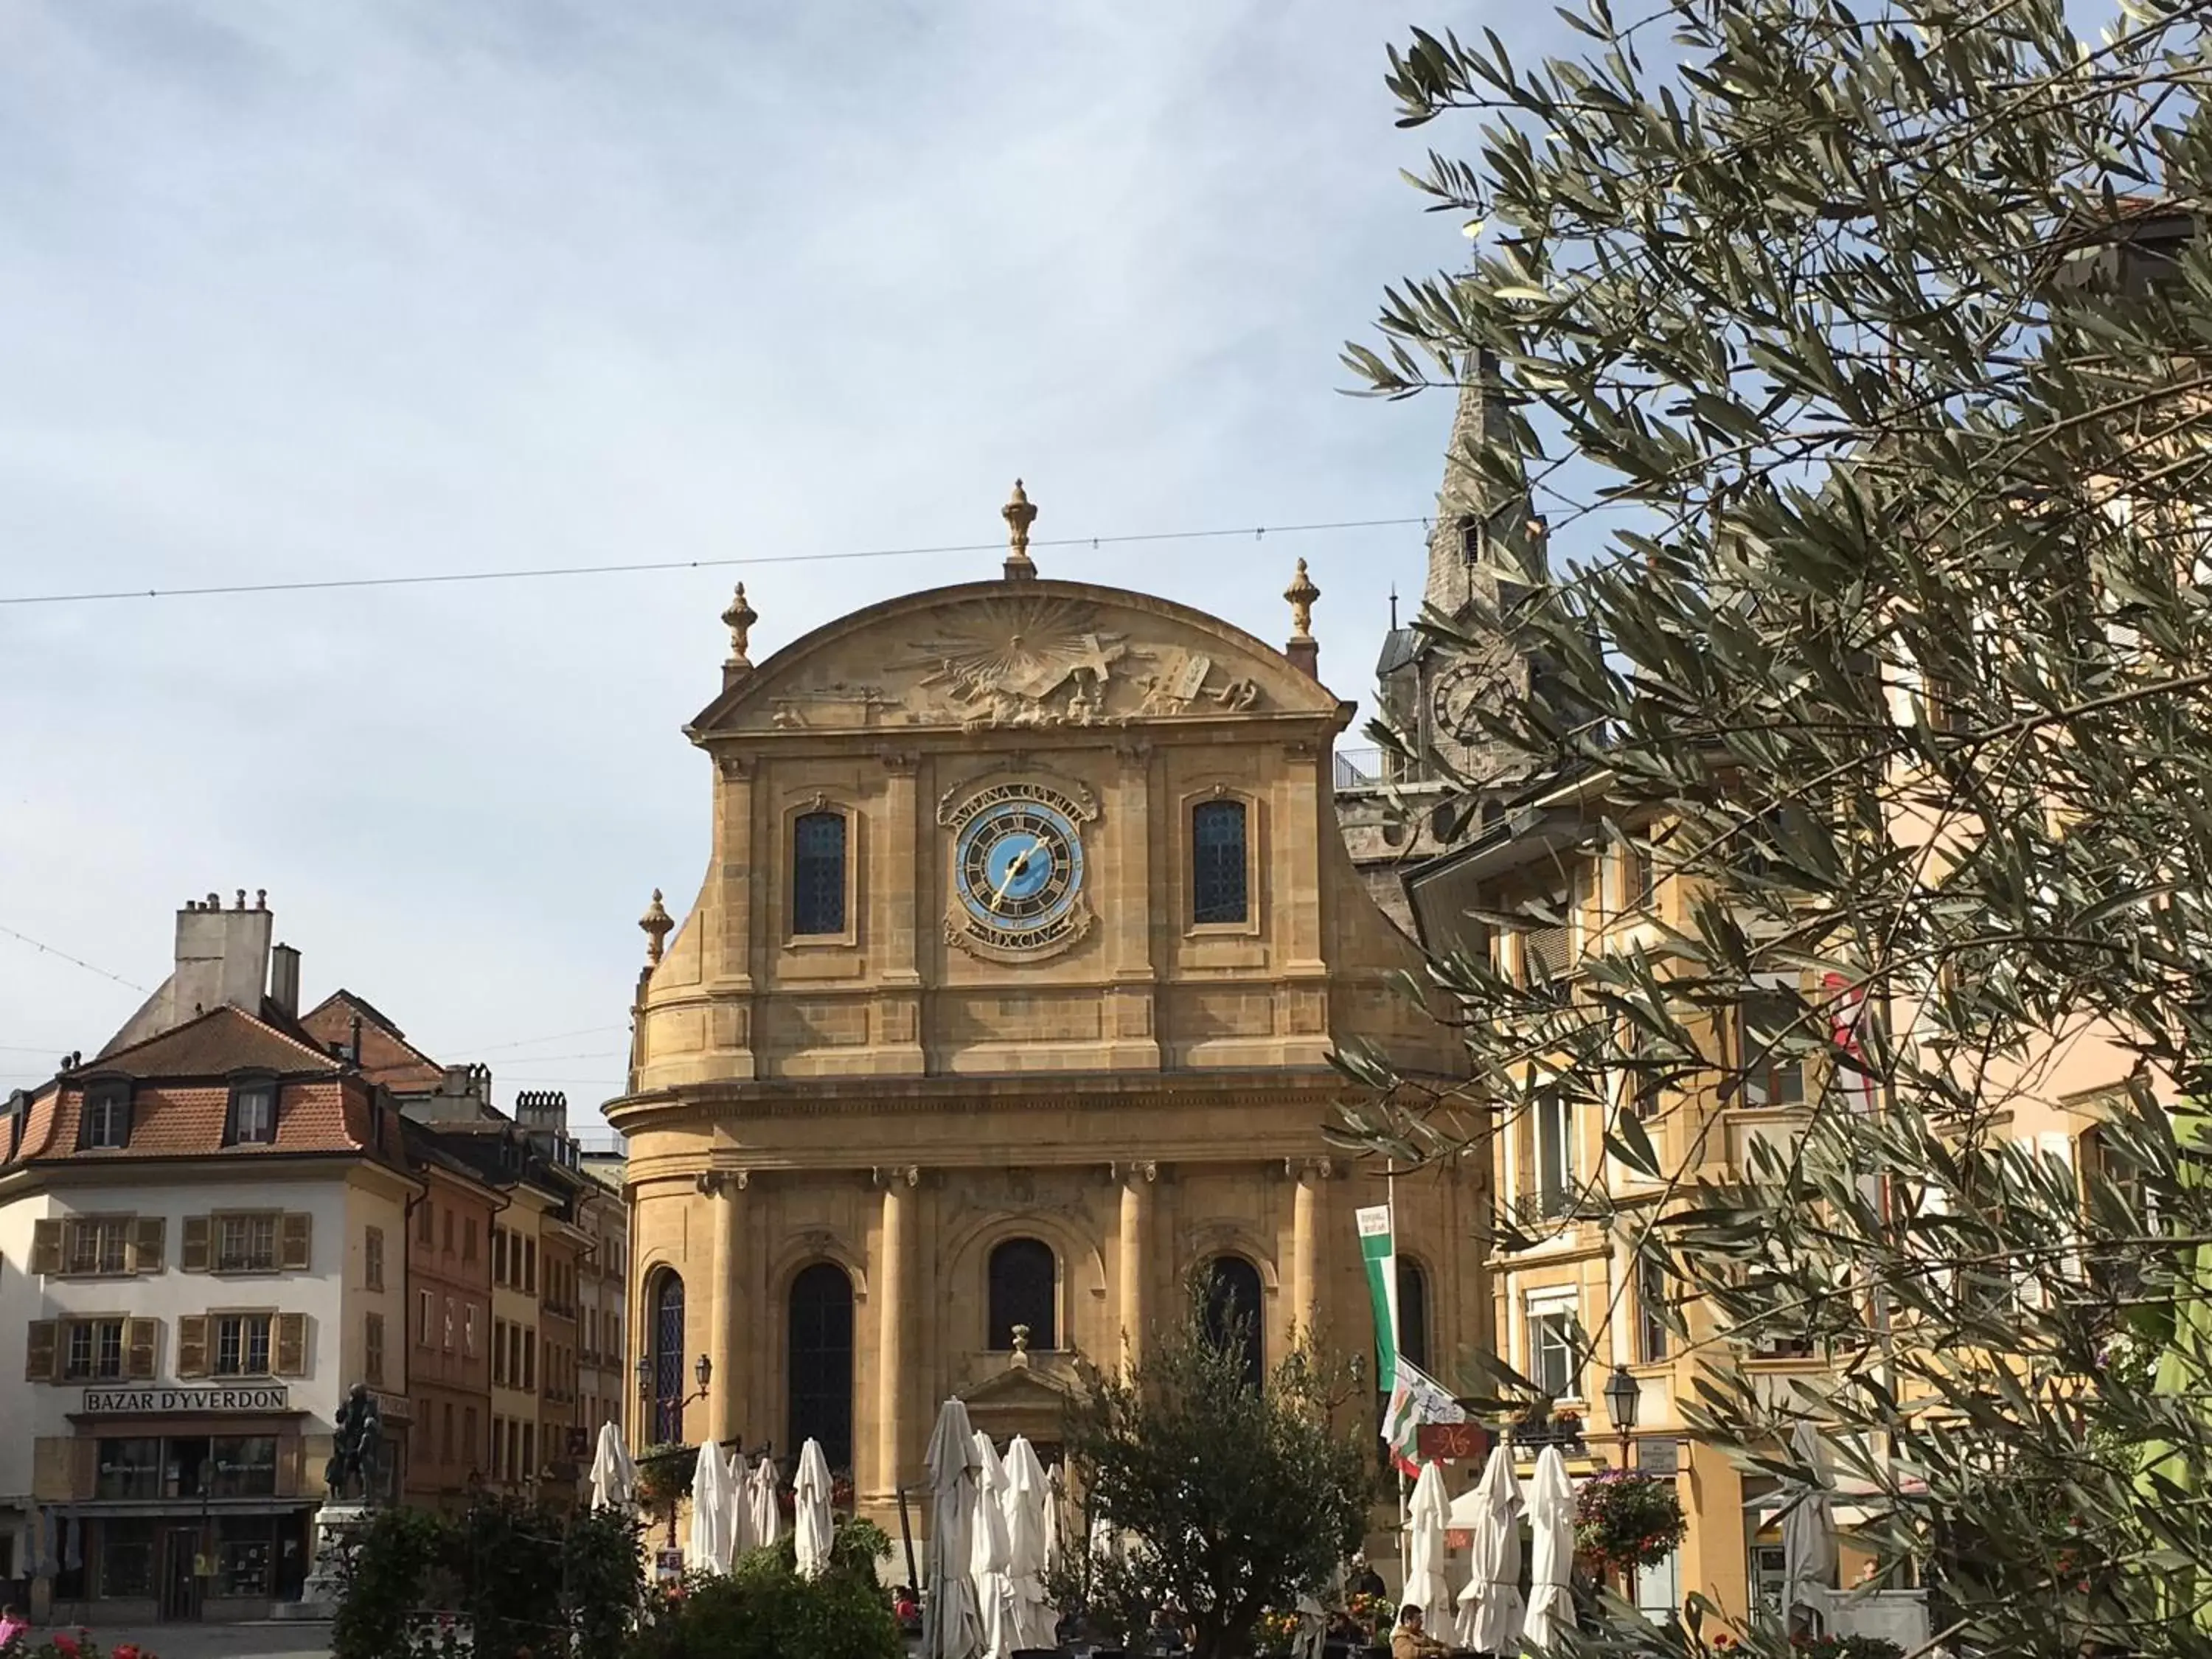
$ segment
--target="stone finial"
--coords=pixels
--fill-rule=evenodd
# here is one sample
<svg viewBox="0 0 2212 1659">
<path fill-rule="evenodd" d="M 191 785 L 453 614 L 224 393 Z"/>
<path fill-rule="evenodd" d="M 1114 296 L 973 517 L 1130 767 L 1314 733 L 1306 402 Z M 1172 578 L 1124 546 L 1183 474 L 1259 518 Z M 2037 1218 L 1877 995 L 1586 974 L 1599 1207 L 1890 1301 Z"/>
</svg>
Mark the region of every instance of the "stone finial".
<svg viewBox="0 0 2212 1659">
<path fill-rule="evenodd" d="M 748 653 L 750 629 L 758 619 L 757 614 L 747 602 L 744 583 L 736 584 L 734 597 L 730 605 L 721 614 L 721 619 L 729 629 L 731 635 L 731 653 L 723 666 L 726 686 L 750 672 L 751 665 Z"/>
<path fill-rule="evenodd" d="M 1311 611 L 1321 592 L 1309 575 L 1306 560 L 1300 558 L 1297 561 L 1293 580 L 1284 594 L 1292 611 L 1292 640 L 1302 641 L 1311 640 Z"/>
<path fill-rule="evenodd" d="M 665 908 L 661 890 L 654 889 L 652 895 L 651 902 L 638 924 L 647 936 L 647 953 L 648 964 L 658 964 L 662 958 L 666 937 L 674 927 L 673 921 Z"/>
<path fill-rule="evenodd" d="M 1016 479 L 1011 497 L 1000 511 L 1009 528 L 1010 551 L 1003 568 L 1007 580 L 1033 579 L 1037 573 L 1028 552 L 1030 527 L 1038 515 L 1038 509 L 1029 501 L 1022 479 Z"/>
<path fill-rule="evenodd" d="M 1308 676 L 1317 678 L 1318 647 L 1310 629 L 1313 604 L 1321 597 L 1321 592 L 1310 577 L 1305 559 L 1299 557 L 1291 585 L 1285 590 L 1284 596 L 1292 610 L 1292 630 L 1285 652 L 1291 662 Z"/>
<path fill-rule="evenodd" d="M 1028 1351 L 1032 1328 L 1025 1323 L 1017 1323 L 1011 1328 L 1012 1346 L 1012 1364 L 1018 1366 L 1026 1365 L 1028 1362 Z"/>
</svg>

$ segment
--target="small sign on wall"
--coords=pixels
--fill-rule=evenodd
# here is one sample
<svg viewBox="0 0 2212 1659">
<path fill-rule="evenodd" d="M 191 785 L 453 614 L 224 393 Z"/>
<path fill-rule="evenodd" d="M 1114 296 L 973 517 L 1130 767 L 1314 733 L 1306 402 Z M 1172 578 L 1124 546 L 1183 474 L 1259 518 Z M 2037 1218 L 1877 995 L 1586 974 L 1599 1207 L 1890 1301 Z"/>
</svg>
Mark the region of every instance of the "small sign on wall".
<svg viewBox="0 0 2212 1659">
<path fill-rule="evenodd" d="M 680 1579 L 683 1574 L 683 1555 L 680 1548 L 664 1547 L 655 1553 L 655 1574 L 657 1581 L 666 1582 Z"/>
<path fill-rule="evenodd" d="M 1423 1423 L 1417 1426 L 1416 1455 L 1424 1462 L 1478 1461 L 1488 1456 L 1490 1435 L 1480 1425 L 1471 1422 L 1455 1423 Z"/>
</svg>

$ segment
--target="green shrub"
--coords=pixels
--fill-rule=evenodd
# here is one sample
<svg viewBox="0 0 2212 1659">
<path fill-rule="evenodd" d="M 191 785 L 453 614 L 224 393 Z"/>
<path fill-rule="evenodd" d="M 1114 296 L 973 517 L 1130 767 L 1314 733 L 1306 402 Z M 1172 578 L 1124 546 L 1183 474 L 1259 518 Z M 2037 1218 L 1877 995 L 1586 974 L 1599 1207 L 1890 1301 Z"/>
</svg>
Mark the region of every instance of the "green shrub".
<svg viewBox="0 0 2212 1659">
<path fill-rule="evenodd" d="M 906 1648 L 883 1591 L 871 1572 L 851 1571 L 845 1564 L 812 1583 L 799 1577 L 776 1549 L 756 1551 L 742 1559 L 732 1576 L 689 1577 L 677 1591 L 648 1612 L 624 1659 L 902 1659 Z"/>
</svg>

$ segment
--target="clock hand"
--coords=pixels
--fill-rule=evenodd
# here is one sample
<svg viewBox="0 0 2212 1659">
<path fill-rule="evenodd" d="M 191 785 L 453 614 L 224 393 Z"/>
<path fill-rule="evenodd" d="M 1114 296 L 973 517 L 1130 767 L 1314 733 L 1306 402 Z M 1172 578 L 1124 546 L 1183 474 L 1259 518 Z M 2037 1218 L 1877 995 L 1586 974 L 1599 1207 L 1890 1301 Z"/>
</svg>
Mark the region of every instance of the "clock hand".
<svg viewBox="0 0 2212 1659">
<path fill-rule="evenodd" d="M 1022 872 L 1030 856 L 1042 846 L 1042 837 L 1032 839 L 1031 844 L 1012 861 L 994 896 L 993 906 L 994 909 L 1002 903 L 1009 886 Z"/>
</svg>

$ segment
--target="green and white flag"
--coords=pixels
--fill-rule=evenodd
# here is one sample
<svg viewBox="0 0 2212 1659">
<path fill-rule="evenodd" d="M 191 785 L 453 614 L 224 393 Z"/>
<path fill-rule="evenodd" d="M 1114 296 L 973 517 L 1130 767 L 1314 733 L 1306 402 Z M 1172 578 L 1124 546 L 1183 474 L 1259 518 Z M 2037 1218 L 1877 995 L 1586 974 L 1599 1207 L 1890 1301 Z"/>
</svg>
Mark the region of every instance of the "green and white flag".
<svg viewBox="0 0 2212 1659">
<path fill-rule="evenodd" d="M 1378 1390 L 1387 1392 L 1394 1388 L 1396 1370 L 1397 1292 L 1391 1208 L 1384 1205 L 1360 1208 L 1355 1212 L 1363 1258 L 1369 1282 L 1374 1312 Z"/>
</svg>

